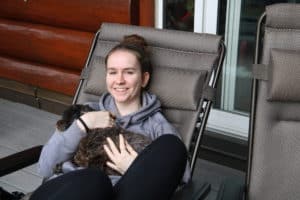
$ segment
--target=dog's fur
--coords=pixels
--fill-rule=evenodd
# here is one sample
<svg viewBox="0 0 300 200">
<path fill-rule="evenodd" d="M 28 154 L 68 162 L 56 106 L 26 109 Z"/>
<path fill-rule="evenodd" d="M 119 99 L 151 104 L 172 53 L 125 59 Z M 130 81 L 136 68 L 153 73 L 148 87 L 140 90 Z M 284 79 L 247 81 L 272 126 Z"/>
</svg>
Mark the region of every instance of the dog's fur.
<svg viewBox="0 0 300 200">
<path fill-rule="evenodd" d="M 132 146 L 135 151 L 139 153 L 148 145 L 152 142 L 151 139 L 141 134 L 131 132 L 123 129 L 119 127 L 110 127 L 108 128 L 104 128 L 90 129 L 85 137 L 81 139 L 77 151 L 76 151 L 72 161 L 73 161 L 75 165 L 83 167 L 97 167 L 103 170 L 106 174 L 111 175 L 120 175 L 119 173 L 112 169 L 107 166 L 106 163 L 109 159 L 103 147 L 104 144 L 107 144 L 106 139 L 109 136 L 118 148 L 119 144 L 119 134 L 123 134 L 126 141 Z M 86 105 L 77 104 L 69 107 L 62 115 L 62 119 L 57 122 L 57 128 L 59 131 L 63 131 L 67 129 L 71 125 L 73 121 L 77 119 L 86 112 L 93 111 L 93 109 Z"/>
</svg>

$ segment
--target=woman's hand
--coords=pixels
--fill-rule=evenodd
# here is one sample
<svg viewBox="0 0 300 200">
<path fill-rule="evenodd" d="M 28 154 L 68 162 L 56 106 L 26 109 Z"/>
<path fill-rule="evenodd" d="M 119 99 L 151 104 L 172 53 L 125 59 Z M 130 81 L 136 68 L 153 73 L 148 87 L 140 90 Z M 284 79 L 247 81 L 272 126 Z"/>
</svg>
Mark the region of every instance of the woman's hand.
<svg viewBox="0 0 300 200">
<path fill-rule="evenodd" d="M 111 161 L 110 163 L 108 160 L 107 164 L 109 167 L 117 171 L 123 175 L 138 155 L 136 151 L 132 148 L 120 133 L 119 138 L 119 150 L 116 146 L 112 140 L 108 137 L 107 139 L 108 145 L 104 145 L 104 148 L 107 154 Z"/>
<path fill-rule="evenodd" d="M 103 128 L 110 127 L 114 126 L 115 122 L 115 116 L 113 116 L 110 112 L 106 111 L 91 111 L 93 112 L 88 112 L 81 116 L 81 118 L 87 126 L 90 129 L 99 128 Z M 81 123 L 77 121 L 79 126 L 83 131 L 84 129 L 84 128 Z"/>
</svg>

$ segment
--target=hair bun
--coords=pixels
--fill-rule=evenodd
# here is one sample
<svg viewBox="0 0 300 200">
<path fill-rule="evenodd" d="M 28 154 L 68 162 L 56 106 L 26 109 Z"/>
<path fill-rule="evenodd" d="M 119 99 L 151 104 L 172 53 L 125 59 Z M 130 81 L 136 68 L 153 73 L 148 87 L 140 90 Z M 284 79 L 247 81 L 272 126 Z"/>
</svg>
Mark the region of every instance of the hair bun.
<svg viewBox="0 0 300 200">
<path fill-rule="evenodd" d="M 130 35 L 124 36 L 123 41 L 120 43 L 124 45 L 129 45 L 136 46 L 145 50 L 147 46 L 147 44 L 146 40 L 142 37 L 136 34 L 132 34 L 134 35 Z"/>
</svg>

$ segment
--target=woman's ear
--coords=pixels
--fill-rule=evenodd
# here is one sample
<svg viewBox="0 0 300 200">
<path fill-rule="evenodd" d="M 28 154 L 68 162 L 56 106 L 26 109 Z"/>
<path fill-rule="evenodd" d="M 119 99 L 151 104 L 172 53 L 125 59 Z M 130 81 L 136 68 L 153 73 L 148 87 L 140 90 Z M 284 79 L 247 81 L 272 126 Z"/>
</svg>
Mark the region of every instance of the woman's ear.
<svg viewBox="0 0 300 200">
<path fill-rule="evenodd" d="M 147 85 L 149 81 L 150 77 L 150 76 L 149 72 L 144 72 L 142 76 L 142 86 L 144 89 Z"/>
</svg>

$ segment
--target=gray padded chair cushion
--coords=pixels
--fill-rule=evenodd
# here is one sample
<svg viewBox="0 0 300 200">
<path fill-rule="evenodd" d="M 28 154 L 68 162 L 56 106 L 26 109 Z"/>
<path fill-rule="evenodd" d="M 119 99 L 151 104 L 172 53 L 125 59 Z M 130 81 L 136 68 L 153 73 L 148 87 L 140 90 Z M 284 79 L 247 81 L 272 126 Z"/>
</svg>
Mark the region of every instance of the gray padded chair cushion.
<svg viewBox="0 0 300 200">
<path fill-rule="evenodd" d="M 202 88 L 205 82 L 207 74 L 207 71 L 186 69 L 173 68 L 169 67 L 153 67 L 153 71 L 152 80 L 150 80 L 156 84 L 151 84 L 149 90 L 158 96 L 162 103 L 163 107 L 170 108 L 178 108 L 186 110 L 196 110 L 202 93 Z M 86 83 L 85 92 L 90 94 L 99 95 L 106 91 L 105 76 L 105 67 L 104 58 L 98 56 L 91 60 L 89 68 L 89 76 Z"/>
<path fill-rule="evenodd" d="M 212 53 L 218 53 L 220 47 L 220 43 L 221 37 L 216 35 L 208 34 L 201 34 L 201 38 L 200 35 L 194 33 L 188 32 L 169 30 L 154 29 L 147 27 L 130 26 L 124 25 L 120 26 L 120 25 L 108 23 L 104 23 L 101 28 L 100 37 L 105 39 L 107 41 L 121 41 L 125 35 L 136 34 L 142 35 L 146 40 L 149 46 L 159 46 L 159 47 L 172 50 L 173 49 L 184 51 Z"/>
<path fill-rule="evenodd" d="M 287 4 L 288 3 L 284 3 L 280 4 L 276 4 L 269 6 L 266 7 L 266 15 L 267 13 L 266 25 L 269 27 L 283 29 L 300 29 L 300 20 L 299 22 L 300 16 L 300 11 L 299 13 L 300 4 L 295 4 L 291 3 Z"/>
<path fill-rule="evenodd" d="M 268 78 L 269 76 L 268 100 L 275 101 L 300 101 L 300 51 L 283 50 L 277 49 L 271 49 L 271 57 Z"/>
<path fill-rule="evenodd" d="M 97 56 L 98 57 L 95 57 L 91 60 L 88 68 L 89 70 L 85 88 L 84 87 L 84 92 L 90 94 L 96 95 L 99 96 L 104 92 L 106 91 L 106 84 L 105 77 L 106 73 L 105 66 L 105 59 L 101 57 Z"/>
</svg>

